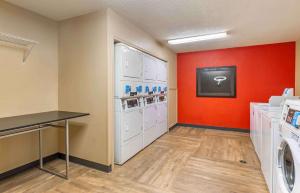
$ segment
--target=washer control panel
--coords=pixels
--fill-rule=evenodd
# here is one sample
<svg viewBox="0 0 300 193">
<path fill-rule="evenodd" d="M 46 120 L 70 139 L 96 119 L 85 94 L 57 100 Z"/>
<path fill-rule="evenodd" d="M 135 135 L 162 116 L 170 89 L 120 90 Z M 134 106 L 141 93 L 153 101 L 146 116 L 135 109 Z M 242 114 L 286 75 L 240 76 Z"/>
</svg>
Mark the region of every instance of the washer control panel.
<svg viewBox="0 0 300 193">
<path fill-rule="evenodd" d="M 300 100 L 286 100 L 282 112 L 282 117 L 280 123 L 281 126 L 287 127 L 291 129 L 300 129 Z"/>
<path fill-rule="evenodd" d="M 299 129 L 300 117 L 300 111 L 290 108 L 289 108 L 286 118 L 286 120 L 284 120 L 295 128 Z"/>
</svg>

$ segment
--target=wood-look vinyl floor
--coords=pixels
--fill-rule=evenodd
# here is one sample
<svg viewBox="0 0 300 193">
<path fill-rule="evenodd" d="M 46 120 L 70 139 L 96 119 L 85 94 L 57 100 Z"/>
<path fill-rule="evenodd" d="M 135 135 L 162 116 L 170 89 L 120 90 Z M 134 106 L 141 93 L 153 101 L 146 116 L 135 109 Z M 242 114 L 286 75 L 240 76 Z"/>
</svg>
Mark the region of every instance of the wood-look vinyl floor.
<svg viewBox="0 0 300 193">
<path fill-rule="evenodd" d="M 169 133 L 164 135 L 122 166 L 116 166 L 113 172 L 108 174 L 79 165 L 75 164 L 71 164 L 70 169 L 70 179 L 66 181 L 62 179 L 43 172 L 37 169 L 33 169 L 12 177 L 0 182 L 0 192 L 33 193 L 40 193 L 44 192 L 49 193 L 268 193 L 260 168 L 258 161 L 248 134 L 232 132 L 202 129 L 197 129 L 186 127 L 176 127 Z M 57 168 L 59 172 L 64 170 L 64 162 L 59 159 L 48 164 L 48 167 L 52 167 Z M 246 160 L 246 164 L 240 163 L 240 160 Z"/>
</svg>

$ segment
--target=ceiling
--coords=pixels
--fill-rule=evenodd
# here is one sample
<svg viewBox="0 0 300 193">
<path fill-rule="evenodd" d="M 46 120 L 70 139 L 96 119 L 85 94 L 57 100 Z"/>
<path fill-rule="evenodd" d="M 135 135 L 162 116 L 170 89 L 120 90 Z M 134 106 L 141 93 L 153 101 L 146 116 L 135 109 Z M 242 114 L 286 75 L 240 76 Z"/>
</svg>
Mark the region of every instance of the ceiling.
<svg viewBox="0 0 300 193">
<path fill-rule="evenodd" d="M 176 52 L 182 52 L 217 49 L 253 45 L 292 41 L 300 39 L 300 0 L 38 0 L 6 0 L 6 1 L 58 21 L 95 11 L 98 9 L 109 7 L 130 20 Z M 229 31 L 230 35 L 229 38 L 178 45 L 168 45 L 166 40 L 190 36 L 220 32 Z"/>
</svg>

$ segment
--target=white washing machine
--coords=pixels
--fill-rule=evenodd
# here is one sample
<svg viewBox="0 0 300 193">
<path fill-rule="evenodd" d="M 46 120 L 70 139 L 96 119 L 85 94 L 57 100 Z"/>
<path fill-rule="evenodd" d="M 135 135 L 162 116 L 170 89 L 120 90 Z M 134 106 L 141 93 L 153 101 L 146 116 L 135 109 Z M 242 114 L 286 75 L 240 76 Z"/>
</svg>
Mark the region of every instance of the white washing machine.
<svg viewBox="0 0 300 193">
<path fill-rule="evenodd" d="M 278 150 L 276 174 L 277 181 L 276 182 L 276 193 L 300 193 L 300 132 L 299 128 L 300 122 L 300 100 L 287 100 L 283 108 L 282 115 L 280 122 L 279 128 L 280 132 L 280 136 L 278 144 Z"/>
<path fill-rule="evenodd" d="M 168 131 L 167 122 L 167 96 L 166 94 L 162 94 L 157 96 L 157 118 L 158 136 L 156 137 L 159 137 L 164 134 Z"/>
<path fill-rule="evenodd" d="M 265 108 L 269 105 L 266 103 L 261 103 L 251 102 L 250 105 L 250 135 L 251 139 L 257 153 L 257 150 L 257 132 L 257 126 L 259 126 L 257 122 L 259 120 L 256 115 L 258 110 L 262 108 Z"/>
<path fill-rule="evenodd" d="M 275 178 L 273 177 L 276 170 L 276 166 L 275 165 L 277 157 L 275 155 L 277 151 L 277 146 L 275 146 L 278 136 L 279 125 L 279 121 L 281 116 L 281 110 L 280 108 L 277 110 L 263 111 L 262 114 L 262 151 L 261 168 L 269 190 L 272 193 L 274 188 L 273 185 Z"/>
<path fill-rule="evenodd" d="M 158 135 L 157 119 L 156 114 L 157 116 L 157 111 L 156 96 L 150 95 L 146 97 L 144 97 L 143 120 L 143 128 L 144 144 L 143 146 L 145 147 L 152 143 L 157 137 Z"/>
<path fill-rule="evenodd" d="M 115 114 L 116 118 L 115 133 L 115 164 L 123 164 L 129 159 L 141 150 L 143 149 L 143 111 L 138 98 L 124 99 L 126 100 L 115 99 L 115 109 L 116 107 Z"/>
<path fill-rule="evenodd" d="M 262 149 L 263 147 L 263 136 L 262 117 L 262 113 L 265 112 L 271 112 L 281 110 L 281 108 L 279 107 L 270 107 L 268 103 L 251 103 L 250 108 L 251 113 L 250 117 L 251 121 L 250 120 L 251 125 L 250 132 L 251 138 L 255 148 L 255 150 L 257 154 L 260 161 L 263 159 Z"/>
</svg>

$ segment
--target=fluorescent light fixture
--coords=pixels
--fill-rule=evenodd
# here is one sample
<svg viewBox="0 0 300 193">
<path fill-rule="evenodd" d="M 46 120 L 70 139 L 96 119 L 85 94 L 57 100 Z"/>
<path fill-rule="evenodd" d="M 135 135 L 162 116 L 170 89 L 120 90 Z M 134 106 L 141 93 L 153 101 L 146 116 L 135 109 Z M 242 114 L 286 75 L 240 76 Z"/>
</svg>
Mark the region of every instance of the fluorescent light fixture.
<svg viewBox="0 0 300 193">
<path fill-rule="evenodd" d="M 210 34 L 197 36 L 184 38 L 177 39 L 171 40 L 168 41 L 168 43 L 173 45 L 178 44 L 188 43 L 193 42 L 209 40 L 215 39 L 224 38 L 228 36 L 227 32 L 222 32 L 220 33 Z"/>
</svg>

